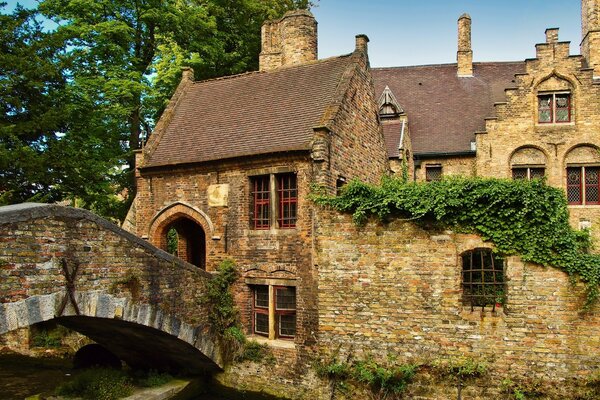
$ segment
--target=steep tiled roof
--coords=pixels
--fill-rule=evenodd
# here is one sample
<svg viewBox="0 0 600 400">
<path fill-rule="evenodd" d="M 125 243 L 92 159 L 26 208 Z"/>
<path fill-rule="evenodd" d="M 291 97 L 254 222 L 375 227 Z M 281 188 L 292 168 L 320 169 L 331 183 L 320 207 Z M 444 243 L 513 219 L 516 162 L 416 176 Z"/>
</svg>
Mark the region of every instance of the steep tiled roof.
<svg viewBox="0 0 600 400">
<path fill-rule="evenodd" d="M 351 56 L 342 56 L 295 67 L 282 68 L 271 72 L 258 72 L 193 83 L 188 87 L 175 108 L 171 119 L 155 150 L 145 162 L 143 167 L 151 167 L 200 162 L 252 155 L 298 150 L 308 150 L 314 127 L 320 125 L 326 109 L 333 99 L 339 82 L 352 61 Z"/>
<path fill-rule="evenodd" d="M 402 125 L 401 121 L 395 121 L 383 123 L 383 132 L 385 140 L 387 152 L 389 157 L 398 157 L 400 152 L 399 151 L 401 135 Z"/>
<path fill-rule="evenodd" d="M 474 77 L 458 78 L 456 72 L 456 64 L 433 65 L 390 68 L 377 68 L 372 71 L 375 83 L 376 97 L 380 96 L 386 86 L 390 88 L 399 103 L 407 114 L 412 146 L 414 154 L 441 153 L 457 153 L 471 150 L 470 142 L 475 138 L 474 132 L 485 130 L 485 118 L 494 116 L 494 103 L 506 101 L 504 89 L 514 86 L 514 74 L 524 72 L 525 62 L 488 62 L 474 64 Z M 384 134 L 389 134 L 393 130 L 384 128 Z M 393 150 L 388 145 L 388 151 Z M 389 156 L 397 156 L 397 149 L 395 154 Z"/>
</svg>

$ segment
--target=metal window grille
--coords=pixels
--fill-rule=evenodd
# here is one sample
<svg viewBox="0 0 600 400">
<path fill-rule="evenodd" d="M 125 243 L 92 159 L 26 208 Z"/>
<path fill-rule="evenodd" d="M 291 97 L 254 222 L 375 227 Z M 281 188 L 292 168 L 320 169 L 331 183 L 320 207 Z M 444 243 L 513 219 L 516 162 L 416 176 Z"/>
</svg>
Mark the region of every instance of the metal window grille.
<svg viewBox="0 0 600 400">
<path fill-rule="evenodd" d="M 269 184 L 270 178 L 267 174 L 267 176 L 252 177 L 252 190 L 253 206 L 252 225 L 254 229 L 268 229 L 270 226 L 270 195 Z"/>
<path fill-rule="evenodd" d="M 470 305 L 472 310 L 476 307 L 484 307 L 490 305 L 495 309 L 496 305 L 504 303 L 505 299 L 504 263 L 502 258 L 494 255 L 490 249 L 475 249 L 462 254 L 462 270 L 463 300 L 465 304 Z"/>
<path fill-rule="evenodd" d="M 296 226 L 297 214 L 297 205 L 298 201 L 297 192 L 297 178 L 295 174 L 284 174 L 277 177 L 279 210 L 278 211 L 278 223 L 280 228 L 292 228 Z"/>
<path fill-rule="evenodd" d="M 544 177 L 545 175 L 545 168 L 541 167 L 533 167 L 529 168 L 529 179 L 540 179 Z"/>
<path fill-rule="evenodd" d="M 512 167 L 512 177 L 514 180 L 523 179 L 531 180 L 532 179 L 540 179 L 544 177 L 545 173 L 545 167 Z"/>
<path fill-rule="evenodd" d="M 582 167 L 567 167 L 567 198 L 569 204 L 582 204 Z"/>
<path fill-rule="evenodd" d="M 442 176 L 442 166 L 427 166 L 425 167 L 426 171 L 426 181 L 430 182 L 431 181 L 437 181 L 441 180 Z"/>
<path fill-rule="evenodd" d="M 527 168 L 513 168 L 512 171 L 512 176 L 513 180 L 526 179 L 527 179 L 528 175 L 528 173 Z"/>
<path fill-rule="evenodd" d="M 253 331 L 257 334 L 267 336 L 269 335 L 269 290 L 268 286 L 256 286 L 254 290 L 253 315 L 254 319 L 253 324 L 254 328 Z"/>
<path fill-rule="evenodd" d="M 296 291 L 294 287 L 276 287 L 274 291 L 275 293 L 275 309 L 277 328 L 277 335 L 280 337 L 292 338 L 295 336 L 296 328 Z"/>
</svg>

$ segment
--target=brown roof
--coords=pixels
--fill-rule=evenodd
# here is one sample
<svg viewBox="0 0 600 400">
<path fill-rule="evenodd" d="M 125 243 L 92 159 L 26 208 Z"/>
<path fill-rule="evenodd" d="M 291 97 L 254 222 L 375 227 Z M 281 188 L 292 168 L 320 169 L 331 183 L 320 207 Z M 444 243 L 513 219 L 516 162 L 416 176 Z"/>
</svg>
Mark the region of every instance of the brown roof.
<svg viewBox="0 0 600 400">
<path fill-rule="evenodd" d="M 155 150 L 146 161 L 144 167 L 150 167 L 200 162 L 252 155 L 299 150 L 308 150 L 313 132 L 312 128 L 319 125 L 327 107 L 334 98 L 338 84 L 353 59 L 349 56 L 343 56 L 296 67 L 290 67 L 268 72 L 257 72 L 193 83 L 185 92 L 174 110 L 173 116 Z"/>
<path fill-rule="evenodd" d="M 399 151 L 401 136 L 402 123 L 399 121 L 392 121 L 388 122 L 382 122 L 384 136 L 387 152 L 389 157 L 399 157 Z"/>
<path fill-rule="evenodd" d="M 456 73 L 456 64 L 433 65 L 391 68 L 377 68 L 372 70 L 375 83 L 376 96 L 379 96 L 388 85 L 407 115 L 413 151 L 415 155 L 433 153 L 437 154 L 466 152 L 471 150 L 471 142 L 475 137 L 474 133 L 485 129 L 485 118 L 494 116 L 494 103 L 506 101 L 504 89 L 515 86 L 514 74 L 524 72 L 525 62 L 491 62 L 487 63 L 474 63 L 474 76 L 459 78 Z M 384 134 L 395 133 L 393 126 L 384 127 Z M 389 153 L 390 157 L 398 156 L 397 151 Z M 388 144 L 388 151 L 392 150 Z"/>
</svg>

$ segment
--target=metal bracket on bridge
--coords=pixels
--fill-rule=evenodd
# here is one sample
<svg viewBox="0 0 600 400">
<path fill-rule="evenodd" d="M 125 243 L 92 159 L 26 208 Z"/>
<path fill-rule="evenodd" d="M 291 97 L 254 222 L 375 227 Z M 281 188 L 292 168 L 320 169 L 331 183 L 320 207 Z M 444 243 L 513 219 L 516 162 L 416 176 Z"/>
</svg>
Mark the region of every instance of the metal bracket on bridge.
<svg viewBox="0 0 600 400">
<path fill-rule="evenodd" d="M 63 316 L 67 303 L 70 299 L 70 302 L 73 306 L 77 315 L 80 315 L 80 311 L 76 302 L 75 297 L 75 281 L 77 274 L 79 264 L 75 263 L 72 267 L 69 266 L 65 258 L 61 258 L 61 263 L 62 269 L 64 273 L 66 281 L 66 292 L 65 296 L 61 302 L 57 316 Z"/>
</svg>

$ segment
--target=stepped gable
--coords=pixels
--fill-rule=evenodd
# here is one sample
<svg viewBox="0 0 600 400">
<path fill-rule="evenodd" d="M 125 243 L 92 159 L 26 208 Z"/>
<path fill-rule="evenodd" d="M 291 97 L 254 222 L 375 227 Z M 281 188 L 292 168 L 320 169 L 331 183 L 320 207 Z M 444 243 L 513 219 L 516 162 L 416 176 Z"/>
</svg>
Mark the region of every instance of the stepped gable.
<svg viewBox="0 0 600 400">
<path fill-rule="evenodd" d="M 353 63 L 353 58 L 348 55 L 319 61 L 299 66 L 281 68 L 267 72 L 256 72 L 205 81 L 195 82 L 189 85 L 173 112 L 173 116 L 158 144 L 143 167 L 153 167 L 202 162 L 270 153 L 301 150 L 309 150 L 314 127 L 320 125 L 326 109 L 334 99 L 338 85 L 344 73 Z"/>
<path fill-rule="evenodd" d="M 376 68 L 372 70 L 375 86 L 376 96 L 380 96 L 387 85 L 407 114 L 414 155 L 433 154 L 463 153 L 471 151 L 471 141 L 475 141 L 475 132 L 485 130 L 485 118 L 494 116 L 494 103 L 506 101 L 504 89 L 515 86 L 514 74 L 525 72 L 525 62 L 487 62 L 473 64 L 474 72 L 472 77 L 458 77 L 456 64 L 445 64 L 388 68 Z M 399 125 L 386 125 L 383 130 L 388 143 L 396 141 L 387 139 L 391 135 L 399 136 Z M 389 157 L 398 156 L 398 151 L 388 144 Z"/>
</svg>

